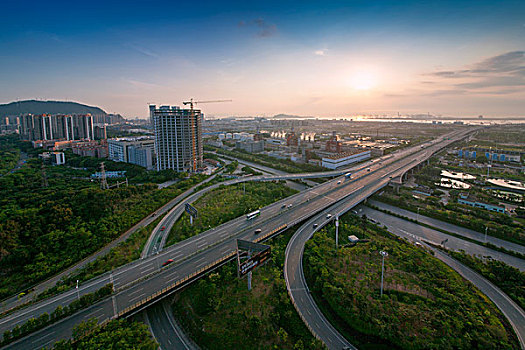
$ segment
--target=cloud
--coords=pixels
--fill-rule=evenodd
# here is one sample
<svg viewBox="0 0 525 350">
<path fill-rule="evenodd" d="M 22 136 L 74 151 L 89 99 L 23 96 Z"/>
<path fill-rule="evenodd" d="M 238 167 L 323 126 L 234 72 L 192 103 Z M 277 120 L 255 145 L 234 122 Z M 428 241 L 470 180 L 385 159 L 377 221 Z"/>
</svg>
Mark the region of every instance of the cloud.
<svg viewBox="0 0 525 350">
<path fill-rule="evenodd" d="M 277 27 L 275 24 L 267 22 L 262 18 L 258 18 L 248 22 L 242 20 L 238 23 L 238 27 L 253 27 L 257 28 L 256 36 L 262 38 L 274 36 L 277 32 Z"/>
<path fill-rule="evenodd" d="M 425 74 L 426 79 L 425 84 L 428 84 L 428 78 L 431 77 L 436 85 L 440 85 L 442 88 L 430 93 L 439 95 L 456 93 L 459 94 L 513 94 L 522 91 L 525 86 L 525 51 L 511 51 L 479 61 L 456 70 L 442 70 Z"/>
<path fill-rule="evenodd" d="M 454 70 L 446 70 L 429 73 L 428 75 L 437 77 L 448 78 L 478 77 L 488 75 L 515 74 L 523 76 L 525 75 L 525 51 L 512 51 L 500 55 L 494 56 L 474 64 L 466 69 Z"/>
<path fill-rule="evenodd" d="M 132 44 L 127 44 L 126 47 L 131 49 L 146 56 L 154 58 L 159 58 L 160 56 L 156 53 L 148 49 L 138 45 Z"/>
<path fill-rule="evenodd" d="M 321 50 L 317 50 L 313 53 L 316 55 L 321 56 L 325 56 L 327 51 L 327 49 L 323 49 Z"/>
</svg>

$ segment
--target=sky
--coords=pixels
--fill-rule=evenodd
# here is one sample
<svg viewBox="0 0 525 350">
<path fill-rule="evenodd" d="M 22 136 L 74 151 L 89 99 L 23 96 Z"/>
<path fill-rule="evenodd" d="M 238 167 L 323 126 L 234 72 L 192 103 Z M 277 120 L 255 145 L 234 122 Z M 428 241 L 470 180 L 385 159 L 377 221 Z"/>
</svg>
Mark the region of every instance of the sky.
<svg viewBox="0 0 525 350">
<path fill-rule="evenodd" d="M 280 113 L 324 117 L 342 117 L 359 114 L 398 114 L 429 113 L 448 116 L 525 116 L 525 0 L 475 1 L 307 1 L 167 1 L 39 1 L 5 0 L 0 6 L 0 103 L 29 99 L 66 100 L 99 106 L 109 113 L 118 113 L 131 118 L 148 116 L 148 103 L 178 105 L 190 98 L 201 101 L 231 99 L 231 102 L 203 104 L 199 106 L 208 116 L 269 116 Z"/>
</svg>

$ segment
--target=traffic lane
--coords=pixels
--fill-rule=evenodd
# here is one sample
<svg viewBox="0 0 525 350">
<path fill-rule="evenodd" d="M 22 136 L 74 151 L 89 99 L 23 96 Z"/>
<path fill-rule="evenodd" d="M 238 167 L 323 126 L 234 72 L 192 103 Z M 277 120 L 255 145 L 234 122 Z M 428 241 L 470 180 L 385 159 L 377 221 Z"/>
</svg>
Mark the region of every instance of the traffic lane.
<svg viewBox="0 0 525 350">
<path fill-rule="evenodd" d="M 435 227 L 482 242 L 485 242 L 485 235 L 482 233 L 446 222 L 425 216 L 384 203 L 378 201 L 370 200 L 370 204 L 382 209 L 398 214 L 431 226 Z M 520 245 L 487 235 L 487 242 L 525 255 L 525 247 Z"/>
<path fill-rule="evenodd" d="M 95 318 L 100 322 L 107 319 L 107 315 L 112 315 L 113 306 L 111 298 L 109 298 L 76 313 L 49 326 L 31 334 L 15 342 L 8 345 L 2 349 L 18 350 L 39 349 L 52 346 L 57 341 L 71 338 L 73 329 L 73 326 L 90 319 Z"/>
<path fill-rule="evenodd" d="M 394 167 L 396 167 L 397 168 L 392 170 L 395 171 L 401 169 L 408 164 L 412 163 L 413 161 L 409 159 L 408 161 L 406 160 L 402 161 L 401 164 L 394 164 L 387 168 Z M 369 173 L 367 177 L 367 179 L 369 175 L 373 182 L 373 180 L 378 177 L 378 173 L 377 175 L 375 171 L 373 173 Z M 329 183 L 317 187 L 319 188 L 326 187 L 326 186 L 331 187 L 333 186 Z M 352 185 L 355 185 L 354 181 L 351 181 Z M 333 192 L 335 191 L 331 190 L 327 192 Z M 334 198 L 330 198 L 328 199 L 334 200 Z M 382 172 L 386 171 L 384 168 Z M 135 267 L 131 266 L 130 269 Z M 158 259 L 158 256 L 154 258 Z M 339 188 L 338 190 L 340 192 L 341 192 Z M 336 197 L 338 197 L 336 192 Z M 327 196 L 323 196 L 323 198 L 325 197 Z M 346 186 L 341 186 L 344 187 Z M 344 192 L 343 195 L 345 194 Z M 169 253 L 171 252 L 166 252 Z"/>
<path fill-rule="evenodd" d="M 359 215 L 366 215 L 367 217 L 396 230 L 397 234 L 410 238 L 418 237 L 423 238 L 436 244 L 439 244 L 446 239 L 448 240 L 445 244 L 447 248 L 457 251 L 462 250 L 471 255 L 476 255 L 484 257 L 489 256 L 496 260 L 501 261 L 522 271 L 525 271 L 525 260 L 470 242 L 421 225 L 369 208 L 365 206 L 360 206 L 358 211 Z"/>
<path fill-rule="evenodd" d="M 494 302 L 499 309 L 500 309 L 510 322 L 516 333 L 520 342 L 522 349 L 525 349 L 525 312 L 501 290 L 479 274 L 451 257 L 443 252 L 435 248 L 427 246 L 436 254 L 434 255 L 444 262 L 456 271 L 463 277 L 471 282 Z"/>
<path fill-rule="evenodd" d="M 148 320 L 152 330 L 153 335 L 160 345 L 160 348 L 165 350 L 172 349 L 192 349 L 180 338 L 182 338 L 180 334 L 178 334 L 178 329 L 172 325 L 164 307 L 164 300 L 153 305 L 146 310 Z"/>
</svg>

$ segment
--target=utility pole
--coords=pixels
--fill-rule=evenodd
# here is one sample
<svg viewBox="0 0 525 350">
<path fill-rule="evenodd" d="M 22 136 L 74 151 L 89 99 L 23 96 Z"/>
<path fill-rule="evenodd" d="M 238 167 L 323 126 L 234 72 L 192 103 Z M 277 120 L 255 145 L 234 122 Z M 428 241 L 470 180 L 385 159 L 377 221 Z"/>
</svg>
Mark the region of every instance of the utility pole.
<svg viewBox="0 0 525 350">
<path fill-rule="evenodd" d="M 336 248 L 336 252 L 338 248 L 338 233 L 339 223 L 339 219 L 337 215 L 336 217 L 335 223 L 336 229 L 335 240 Z"/>
<path fill-rule="evenodd" d="M 388 254 L 386 251 L 380 251 L 380 253 L 382 257 L 382 261 L 381 276 L 381 284 L 380 295 L 382 299 L 383 291 L 383 285 L 384 267 L 384 258 L 389 255 Z"/>
</svg>

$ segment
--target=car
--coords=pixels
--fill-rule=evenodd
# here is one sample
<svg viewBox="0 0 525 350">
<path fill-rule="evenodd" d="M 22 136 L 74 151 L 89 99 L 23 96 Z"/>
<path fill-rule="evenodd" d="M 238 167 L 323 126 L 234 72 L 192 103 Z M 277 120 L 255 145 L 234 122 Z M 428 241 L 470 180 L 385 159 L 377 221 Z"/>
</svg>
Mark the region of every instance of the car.
<svg viewBox="0 0 525 350">
<path fill-rule="evenodd" d="M 161 231 L 164 231 L 165 230 L 165 226 L 162 226 L 161 229 Z"/>
<path fill-rule="evenodd" d="M 331 214 L 327 214 L 326 217 L 326 219 L 329 219 L 333 216 Z"/>
<path fill-rule="evenodd" d="M 337 184 L 340 184 L 341 182 L 342 181 L 338 181 Z"/>
<path fill-rule="evenodd" d="M 355 210 L 352 210 L 352 213 L 357 215 L 359 213 Z"/>
<path fill-rule="evenodd" d="M 318 224 L 316 223 L 312 225 L 314 226 L 313 227 L 314 229 L 318 227 Z"/>
<path fill-rule="evenodd" d="M 282 208 L 286 208 L 287 206 L 288 205 L 284 204 L 280 207 Z"/>
<path fill-rule="evenodd" d="M 255 234 L 259 234 L 263 231 L 259 228 L 255 230 L 254 232 Z"/>
<path fill-rule="evenodd" d="M 166 266 L 172 263 L 173 263 L 173 259 L 169 259 L 163 263 L 162 266 Z"/>
<path fill-rule="evenodd" d="M 154 217 L 156 214 L 157 213 L 152 213 L 151 217 Z"/>
<path fill-rule="evenodd" d="M 367 172 L 370 172 L 371 171 L 370 168 L 367 168 Z"/>
<path fill-rule="evenodd" d="M 288 208 L 292 207 L 292 204 L 288 204 Z"/>
</svg>

